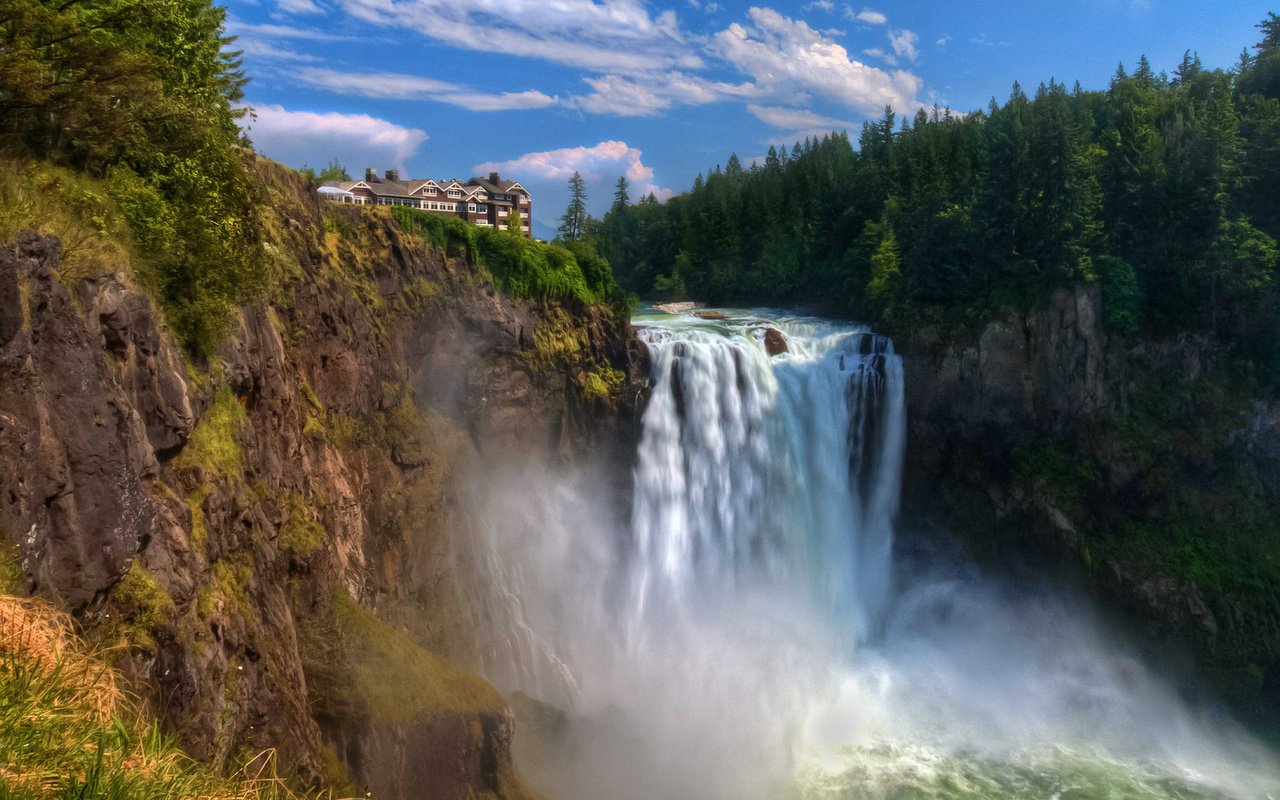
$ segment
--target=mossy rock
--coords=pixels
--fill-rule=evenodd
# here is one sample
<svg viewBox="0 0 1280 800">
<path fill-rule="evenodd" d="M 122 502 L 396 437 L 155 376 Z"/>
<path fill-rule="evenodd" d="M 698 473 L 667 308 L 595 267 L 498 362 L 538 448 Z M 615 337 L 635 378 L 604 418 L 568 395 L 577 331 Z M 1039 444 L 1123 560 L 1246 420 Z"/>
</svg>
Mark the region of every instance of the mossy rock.
<svg viewBox="0 0 1280 800">
<path fill-rule="evenodd" d="M 237 439 L 246 422 L 247 414 L 239 399 L 225 386 L 215 396 L 193 430 L 189 441 L 175 462 L 179 468 L 198 469 L 209 475 L 229 479 L 242 477 L 242 449 Z"/>
<path fill-rule="evenodd" d="M 353 672 L 352 691 L 358 699 L 360 706 L 375 719 L 384 722 L 406 722 L 429 714 L 454 713 L 466 714 L 491 711 L 505 707 L 503 699 L 487 682 L 444 659 L 421 648 L 405 634 L 381 621 L 353 601 L 343 592 L 336 597 L 334 609 L 337 630 Z"/>
</svg>

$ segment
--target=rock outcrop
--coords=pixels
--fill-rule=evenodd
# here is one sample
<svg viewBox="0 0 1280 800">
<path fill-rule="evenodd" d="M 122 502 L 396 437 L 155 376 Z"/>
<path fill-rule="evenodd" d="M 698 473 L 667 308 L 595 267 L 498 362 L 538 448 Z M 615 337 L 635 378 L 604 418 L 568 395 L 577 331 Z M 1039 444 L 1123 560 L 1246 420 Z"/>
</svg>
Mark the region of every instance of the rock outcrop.
<svg viewBox="0 0 1280 800">
<path fill-rule="evenodd" d="M 583 394 L 582 375 L 628 368 L 626 322 L 608 309 L 505 299 L 480 271 L 401 233 L 385 209 L 324 208 L 299 178 L 265 163 L 258 169 L 270 203 L 271 253 L 283 283 L 270 301 L 242 309 L 238 328 L 208 363 L 183 357 L 152 301 L 123 275 L 62 285 L 57 241 L 28 232 L 0 251 L 0 539 L 12 542 L 25 591 L 49 596 L 78 615 L 91 637 L 125 646 L 122 667 L 190 753 L 223 768 L 274 747 L 282 770 L 303 784 L 365 787 L 377 797 L 525 797 L 510 755 L 512 717 L 501 697 L 474 674 L 485 628 L 474 594 L 472 535 L 458 479 L 475 460 L 516 452 L 552 459 L 576 459 L 588 446 L 626 431 L 607 399 Z M 552 333 L 573 346 L 540 348 Z M 365 680 L 370 668 L 387 673 L 388 681 Z"/>
</svg>

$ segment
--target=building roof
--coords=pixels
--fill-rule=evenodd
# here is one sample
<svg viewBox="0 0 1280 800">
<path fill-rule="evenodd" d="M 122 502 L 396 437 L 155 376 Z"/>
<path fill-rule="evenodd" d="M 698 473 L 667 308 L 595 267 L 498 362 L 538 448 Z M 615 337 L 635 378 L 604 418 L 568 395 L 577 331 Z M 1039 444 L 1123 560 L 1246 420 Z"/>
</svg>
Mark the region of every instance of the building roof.
<svg viewBox="0 0 1280 800">
<path fill-rule="evenodd" d="M 321 187 L 348 192 L 358 186 L 367 188 L 377 196 L 416 198 L 415 194 L 425 186 L 432 185 L 439 189 L 446 190 L 456 187 L 462 191 L 464 198 L 473 198 L 482 191 L 488 194 L 507 194 L 517 191 L 529 194 L 527 190 L 516 181 L 505 180 L 491 181 L 486 178 L 473 178 L 465 184 L 457 179 L 442 180 L 424 179 L 412 179 L 401 181 L 390 181 L 376 175 L 371 179 L 344 181 L 325 181 Z"/>
</svg>

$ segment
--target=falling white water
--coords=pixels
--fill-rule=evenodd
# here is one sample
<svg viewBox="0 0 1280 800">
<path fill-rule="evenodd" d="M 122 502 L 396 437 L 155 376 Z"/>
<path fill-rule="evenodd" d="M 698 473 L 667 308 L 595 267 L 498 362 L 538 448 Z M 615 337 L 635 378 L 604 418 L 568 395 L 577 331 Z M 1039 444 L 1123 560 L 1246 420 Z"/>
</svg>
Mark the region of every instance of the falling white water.
<svg viewBox="0 0 1280 800">
<path fill-rule="evenodd" d="M 895 557 L 892 544 L 906 426 L 902 365 L 889 340 L 856 326 L 771 314 L 726 312 L 724 320 L 659 314 L 637 317 L 637 334 L 651 351 L 652 377 L 635 463 L 630 520 L 619 520 L 602 485 L 609 475 L 595 468 L 556 476 L 539 467 L 488 476 L 480 518 L 486 525 L 493 617 L 502 633 L 486 660 L 488 674 L 503 691 L 519 690 L 567 710 L 575 721 L 561 742 L 527 757 L 523 767 L 554 797 L 656 798 L 1073 797 L 1266 797 L 1278 787 L 1274 756 L 1216 713 L 1193 709 L 1114 638 L 1084 604 L 1049 588 L 1011 587 L 942 551 Z M 770 355 L 765 343 L 770 328 L 786 342 L 786 352 Z"/>
<path fill-rule="evenodd" d="M 888 339 L 850 326 L 768 322 L 747 317 L 726 323 L 642 328 L 638 334 L 651 350 L 653 382 L 634 477 L 632 643 L 640 645 L 649 631 L 664 631 L 702 597 L 730 598 L 746 589 L 805 595 L 806 605 L 824 612 L 832 623 L 846 630 L 849 644 L 865 638 L 887 598 L 893 515 L 896 511 L 904 436 L 902 366 Z M 769 357 L 763 342 L 764 332 L 776 323 L 787 336 L 790 352 Z"/>
</svg>

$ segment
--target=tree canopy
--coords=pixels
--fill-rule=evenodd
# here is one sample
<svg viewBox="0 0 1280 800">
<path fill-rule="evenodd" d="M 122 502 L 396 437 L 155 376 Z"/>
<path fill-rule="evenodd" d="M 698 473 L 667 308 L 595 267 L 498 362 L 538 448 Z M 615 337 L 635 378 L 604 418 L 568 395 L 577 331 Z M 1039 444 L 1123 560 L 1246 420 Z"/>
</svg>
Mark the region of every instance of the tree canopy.
<svg viewBox="0 0 1280 800">
<path fill-rule="evenodd" d="M 39 0 L 0 0 L 0 148 L 5 156 L 49 161 L 103 179 L 128 222 L 141 264 L 140 276 L 157 293 L 185 343 L 194 350 L 209 350 L 232 323 L 235 306 L 261 291 L 267 276 L 261 268 L 255 186 L 247 160 L 249 152 L 236 120 L 246 112 L 237 106 L 246 80 L 231 38 L 224 35 L 225 10 L 206 0 L 84 0 L 56 3 Z"/>
<path fill-rule="evenodd" d="M 841 132 L 770 150 L 764 161 L 745 168 L 736 156 L 695 180 L 693 190 L 664 203 L 616 204 L 597 229 L 600 245 L 625 289 L 645 295 L 683 293 L 708 302 L 820 303 L 835 311 L 901 325 L 979 323 L 1004 306 L 1028 307 L 1071 281 L 1098 281 L 1108 322 L 1116 329 L 1159 335 L 1185 330 L 1215 333 L 1280 376 L 1280 337 L 1273 323 L 1280 309 L 1276 239 L 1280 234 L 1280 16 L 1272 14 L 1260 25 L 1264 38 L 1235 71 L 1209 70 L 1189 51 L 1171 75 L 1156 72 L 1144 57 L 1131 74 L 1121 67 L 1105 91 L 1087 91 L 1050 80 L 1029 94 L 1016 83 L 1005 101 L 965 115 L 934 107 L 901 122 L 892 109 L 863 127 L 855 145 Z"/>
</svg>

